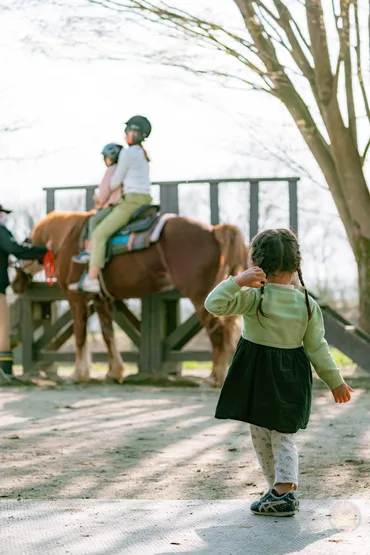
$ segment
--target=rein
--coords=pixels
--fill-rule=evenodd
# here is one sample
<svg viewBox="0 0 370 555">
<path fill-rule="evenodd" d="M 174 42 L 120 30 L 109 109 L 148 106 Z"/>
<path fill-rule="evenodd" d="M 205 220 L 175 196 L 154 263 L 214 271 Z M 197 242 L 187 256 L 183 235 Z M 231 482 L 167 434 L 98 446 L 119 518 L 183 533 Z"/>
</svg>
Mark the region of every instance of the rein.
<svg viewBox="0 0 370 555">
<path fill-rule="evenodd" d="M 13 268 L 18 269 L 24 272 L 25 270 L 31 266 L 34 262 L 35 261 L 22 261 L 16 260 L 18 261 L 11 262 L 9 263 L 9 267 Z"/>
<path fill-rule="evenodd" d="M 55 257 L 52 251 L 50 249 L 45 255 L 43 260 L 43 264 L 45 275 L 45 279 L 46 283 L 50 286 L 54 284 L 53 283 L 55 276 Z"/>
<path fill-rule="evenodd" d="M 45 255 L 43 261 L 43 268 L 45 275 L 45 281 L 49 286 L 53 285 L 55 276 L 55 264 L 56 260 L 54 255 L 52 251 L 48 251 Z M 26 275 L 29 280 L 32 280 L 32 275 L 28 274 L 26 270 L 34 264 L 34 260 L 28 261 L 17 260 L 9 264 L 9 267 L 16 269 Z"/>
</svg>

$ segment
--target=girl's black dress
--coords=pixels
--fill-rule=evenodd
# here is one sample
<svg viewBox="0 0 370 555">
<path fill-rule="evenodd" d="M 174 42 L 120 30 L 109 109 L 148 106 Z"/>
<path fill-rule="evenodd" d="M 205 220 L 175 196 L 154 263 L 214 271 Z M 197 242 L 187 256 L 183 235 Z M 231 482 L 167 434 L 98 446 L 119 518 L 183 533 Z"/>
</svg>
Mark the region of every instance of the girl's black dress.
<svg viewBox="0 0 370 555">
<path fill-rule="evenodd" d="M 292 349 L 284 349 L 255 344 L 241 337 L 236 350 L 218 401 L 215 417 L 219 419 L 229 419 L 238 420 L 283 433 L 294 433 L 307 426 L 310 414 L 312 394 L 312 374 L 310 362 L 303 347 Z"/>
</svg>

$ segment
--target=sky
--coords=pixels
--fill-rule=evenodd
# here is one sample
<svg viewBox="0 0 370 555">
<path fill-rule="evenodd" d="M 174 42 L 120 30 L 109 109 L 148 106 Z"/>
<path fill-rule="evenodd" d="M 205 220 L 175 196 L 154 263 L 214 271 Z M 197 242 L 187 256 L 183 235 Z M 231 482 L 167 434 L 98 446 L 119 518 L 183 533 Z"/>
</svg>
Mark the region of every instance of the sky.
<svg viewBox="0 0 370 555">
<path fill-rule="evenodd" d="M 223 177 L 289 176 L 298 174 L 302 177 L 299 194 L 303 252 L 307 252 L 306 267 L 310 280 L 325 281 L 330 266 L 332 283 L 353 292 L 356 288 L 356 267 L 333 202 L 321 174 L 283 106 L 263 93 L 224 87 L 212 81 L 158 63 L 149 56 L 155 40 L 157 48 L 169 48 L 166 38 L 159 35 L 140 34 L 128 21 L 124 27 L 117 15 L 90 5 L 84 0 L 76 0 L 74 14 L 64 1 L 60 9 L 45 6 L 42 12 L 32 9 L 0 11 L 0 73 L 5 76 L 0 86 L 0 127 L 22 127 L 17 131 L 0 133 L 0 201 L 16 209 L 26 205 L 37 212 L 44 201 L 42 187 L 98 184 L 105 170 L 100 153 L 105 143 L 123 141 L 123 122 L 136 112 L 150 117 L 154 130 L 146 144 L 152 160 L 151 169 L 152 180 L 180 180 Z M 287 225 L 287 196 L 284 184 L 262 187 L 261 225 Z M 228 186 L 221 193 L 221 216 L 247 230 L 247 189 Z M 208 217 L 206 190 L 187 186 L 180 192 L 182 213 L 204 219 Z M 221 0 L 218 17 L 228 16 L 233 23 L 237 13 L 230 0 Z M 99 17 L 100 35 L 91 34 L 91 21 Z M 139 62 L 135 56 L 138 51 L 147 53 L 146 63 Z M 345 277 L 331 269 L 340 265 L 346 268 Z M 84 16 L 84 27 L 73 20 L 74 15 Z M 311 179 L 297 166 L 301 166 L 312 175 Z M 47 30 L 40 34 L 40 21 Z M 270 152 L 279 153 L 280 161 Z M 116 61 L 107 57 L 124 58 Z"/>
</svg>

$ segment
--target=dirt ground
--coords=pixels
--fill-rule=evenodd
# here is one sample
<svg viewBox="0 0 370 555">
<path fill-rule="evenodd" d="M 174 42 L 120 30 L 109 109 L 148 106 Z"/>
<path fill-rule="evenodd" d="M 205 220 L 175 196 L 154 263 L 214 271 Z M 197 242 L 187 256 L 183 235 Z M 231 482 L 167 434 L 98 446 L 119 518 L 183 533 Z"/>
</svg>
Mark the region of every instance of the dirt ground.
<svg viewBox="0 0 370 555">
<path fill-rule="evenodd" d="M 265 489 L 264 479 L 257 466 L 246 424 L 230 421 L 220 421 L 213 418 L 219 391 L 201 383 L 198 387 L 164 387 L 130 384 L 114 385 L 97 382 L 84 386 L 63 384 L 51 385 L 46 382 L 33 385 L 2 388 L 0 398 L 0 497 L 54 499 L 68 498 L 133 499 L 214 499 L 253 498 Z M 370 485 L 370 457 L 369 402 L 370 376 L 352 369 L 348 371 L 348 382 L 356 389 L 351 403 L 336 406 L 330 393 L 322 383 L 315 379 L 313 411 L 308 429 L 299 433 L 300 469 L 300 495 L 309 499 L 323 499 L 329 497 L 368 498 Z"/>
</svg>

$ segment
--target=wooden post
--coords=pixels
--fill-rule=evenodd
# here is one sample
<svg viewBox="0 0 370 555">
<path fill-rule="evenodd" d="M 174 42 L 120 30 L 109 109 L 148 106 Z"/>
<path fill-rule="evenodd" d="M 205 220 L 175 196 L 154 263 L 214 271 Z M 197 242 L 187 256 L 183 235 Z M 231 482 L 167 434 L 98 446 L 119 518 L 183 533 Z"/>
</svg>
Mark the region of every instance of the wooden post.
<svg viewBox="0 0 370 555">
<path fill-rule="evenodd" d="M 167 338 L 170 334 L 176 330 L 180 324 L 180 299 L 173 299 L 169 300 L 164 300 L 162 303 L 162 311 L 163 339 Z M 181 375 L 182 367 L 182 363 L 180 362 L 162 361 L 162 369 L 164 373 L 175 375 Z"/>
<path fill-rule="evenodd" d="M 42 303 L 41 302 L 42 314 L 43 338 L 47 332 L 57 320 L 57 306 L 56 302 L 47 301 Z M 44 363 L 39 365 L 39 370 L 42 370 L 48 377 L 57 376 L 58 372 L 58 366 L 56 362 L 51 363 Z M 35 352 L 34 355 L 37 359 Z"/>
<path fill-rule="evenodd" d="M 169 184 L 160 186 L 160 205 L 162 213 L 174 213 L 179 214 L 178 187 L 178 183 L 171 183 Z"/>
<path fill-rule="evenodd" d="M 54 210 L 55 208 L 55 190 L 53 189 L 46 189 L 46 212 L 48 213 Z"/>
<path fill-rule="evenodd" d="M 94 193 L 94 189 L 90 188 L 86 188 L 85 193 L 85 207 L 86 211 L 89 211 L 93 209 L 94 207 L 94 203 L 93 199 Z"/>
<path fill-rule="evenodd" d="M 259 180 L 250 180 L 250 211 L 249 234 L 249 238 L 250 240 L 258 233 L 259 229 Z"/>
<path fill-rule="evenodd" d="M 142 309 L 141 314 L 141 323 L 140 330 L 141 334 L 139 368 L 139 372 L 146 373 L 160 372 L 162 368 L 162 335 L 161 330 L 162 326 L 161 317 L 161 304 L 159 296 L 154 294 L 143 298 L 141 302 Z"/>
<path fill-rule="evenodd" d="M 33 312 L 33 304 L 31 299 L 24 295 L 22 298 L 22 315 L 21 324 L 22 346 L 22 356 L 23 374 L 26 375 L 32 372 L 33 367 L 34 363 L 33 350 L 33 333 L 34 329 Z"/>
<path fill-rule="evenodd" d="M 216 182 L 214 182 L 210 184 L 210 205 L 211 221 L 211 225 L 217 225 L 220 223 L 219 214 L 219 184 Z"/>
<path fill-rule="evenodd" d="M 298 179 L 290 179 L 289 182 L 289 211 L 290 227 L 298 234 L 298 189 L 297 185 L 298 183 Z"/>
</svg>

